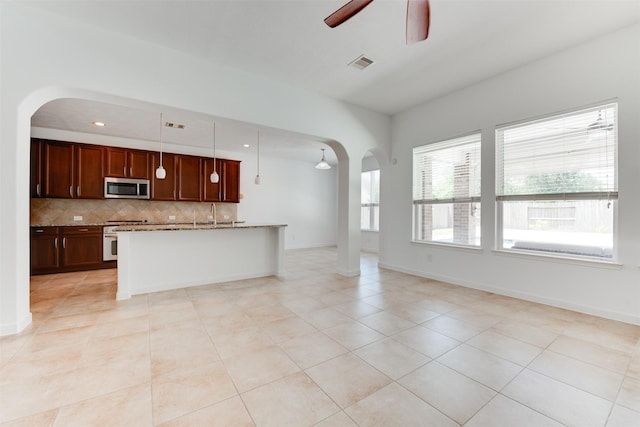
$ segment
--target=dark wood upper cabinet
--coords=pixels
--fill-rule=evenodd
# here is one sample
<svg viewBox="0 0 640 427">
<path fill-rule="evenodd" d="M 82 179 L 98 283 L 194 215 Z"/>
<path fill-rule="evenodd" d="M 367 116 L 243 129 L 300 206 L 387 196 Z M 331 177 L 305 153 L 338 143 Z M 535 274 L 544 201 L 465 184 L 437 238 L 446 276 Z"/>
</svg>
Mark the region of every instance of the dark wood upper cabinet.
<svg viewBox="0 0 640 427">
<path fill-rule="evenodd" d="M 81 144 L 76 146 L 76 185 L 74 197 L 81 198 L 104 198 L 104 152 L 102 146 L 89 145 Z"/>
<path fill-rule="evenodd" d="M 164 200 L 169 201 L 176 200 L 176 165 L 175 167 L 176 156 L 172 154 L 166 153 L 163 154 L 163 167 L 166 172 L 166 177 L 163 179 L 157 179 L 155 173 L 156 168 L 160 165 L 160 153 L 151 153 L 150 156 L 151 160 L 150 165 L 149 175 L 151 178 L 151 200 Z"/>
<path fill-rule="evenodd" d="M 41 141 L 36 139 L 32 139 L 31 144 L 30 167 L 30 189 L 31 197 L 41 197 L 43 193 L 42 177 L 43 171 L 43 158 L 42 147 L 43 145 Z"/>
<path fill-rule="evenodd" d="M 213 164 L 214 160 L 211 158 L 204 158 L 203 163 L 202 177 L 203 185 L 203 201 L 212 202 L 218 202 L 222 200 L 222 185 L 223 180 L 222 161 L 221 159 L 216 159 L 216 170 L 220 178 L 218 183 L 210 183 L 210 175 L 213 171 Z"/>
<path fill-rule="evenodd" d="M 224 160 L 223 173 L 223 190 L 222 201 L 229 202 L 239 203 L 240 199 L 240 161 L 228 160 Z"/>
<path fill-rule="evenodd" d="M 74 176 L 75 154 L 75 146 L 72 144 L 54 141 L 45 141 L 43 149 L 44 162 L 43 169 L 43 180 L 44 186 L 43 197 L 50 197 L 69 198 L 74 197 L 75 192 L 74 189 L 75 183 Z"/>
<path fill-rule="evenodd" d="M 130 150 L 122 148 L 107 147 L 105 150 L 105 176 L 114 177 L 148 179 L 149 173 L 149 155 L 147 151 L 134 150 Z"/>
<path fill-rule="evenodd" d="M 177 177 L 176 182 L 177 196 L 176 200 L 187 201 L 201 201 L 202 185 L 202 160 L 200 157 L 180 155 L 176 155 L 176 164 L 177 168 L 176 173 Z"/>
</svg>

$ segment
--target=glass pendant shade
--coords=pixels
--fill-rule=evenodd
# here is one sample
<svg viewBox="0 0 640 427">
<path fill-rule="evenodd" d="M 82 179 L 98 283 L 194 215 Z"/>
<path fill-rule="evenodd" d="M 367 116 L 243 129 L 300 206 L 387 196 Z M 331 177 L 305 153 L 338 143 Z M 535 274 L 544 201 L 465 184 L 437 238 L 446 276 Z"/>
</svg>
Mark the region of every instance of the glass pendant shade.
<svg viewBox="0 0 640 427">
<path fill-rule="evenodd" d="M 163 126 L 163 115 L 164 114 L 160 113 L 160 163 L 158 167 L 155 172 L 155 175 L 157 179 L 165 179 L 166 177 L 166 171 L 163 166 L 163 134 L 162 130 Z"/>
<path fill-rule="evenodd" d="M 331 169 L 331 167 L 328 163 L 325 158 L 325 152 L 324 154 L 325 149 L 321 149 L 322 151 L 322 158 L 320 162 L 315 166 L 316 169 L 325 170 Z"/>
<path fill-rule="evenodd" d="M 213 171 L 210 175 L 210 181 L 213 185 L 214 184 L 218 183 L 220 179 L 219 175 L 216 170 L 216 126 L 214 121 L 213 126 Z"/>
</svg>

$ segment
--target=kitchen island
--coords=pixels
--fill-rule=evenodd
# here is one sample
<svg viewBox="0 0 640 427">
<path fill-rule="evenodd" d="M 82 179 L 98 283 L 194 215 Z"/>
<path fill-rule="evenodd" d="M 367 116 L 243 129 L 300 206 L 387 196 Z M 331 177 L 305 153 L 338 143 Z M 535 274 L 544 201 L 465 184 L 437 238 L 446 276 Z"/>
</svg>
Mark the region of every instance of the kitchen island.
<svg viewBox="0 0 640 427">
<path fill-rule="evenodd" d="M 121 226 L 116 229 L 118 237 L 118 279 L 117 300 L 127 299 L 134 295 L 201 285 L 269 276 L 282 276 L 284 272 L 284 230 L 287 225 L 277 224 L 253 224 L 239 223 L 227 224 L 197 223 L 192 224 L 134 225 Z"/>
</svg>

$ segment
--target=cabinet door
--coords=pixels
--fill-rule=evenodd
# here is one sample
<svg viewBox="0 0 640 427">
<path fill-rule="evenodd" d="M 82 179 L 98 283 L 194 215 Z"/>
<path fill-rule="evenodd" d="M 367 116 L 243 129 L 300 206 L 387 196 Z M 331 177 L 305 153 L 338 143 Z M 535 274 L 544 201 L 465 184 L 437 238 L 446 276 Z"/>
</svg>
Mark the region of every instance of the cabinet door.
<svg viewBox="0 0 640 427">
<path fill-rule="evenodd" d="M 40 273 L 53 272 L 60 268 L 59 245 L 60 247 L 59 235 L 59 231 L 58 227 L 40 227 L 31 229 L 31 246 L 30 250 L 31 258 L 31 273 L 34 274 Z"/>
<path fill-rule="evenodd" d="M 31 197 L 41 197 L 43 188 L 42 187 L 42 169 L 43 165 L 42 158 L 42 144 L 40 140 L 32 139 L 31 143 L 30 164 L 30 189 Z"/>
<path fill-rule="evenodd" d="M 177 200 L 188 201 L 200 201 L 201 193 L 201 158 L 199 157 L 177 155 Z"/>
<path fill-rule="evenodd" d="M 54 197 L 69 198 L 74 196 L 74 173 L 75 155 L 74 146 L 71 144 L 52 141 L 45 141 L 43 149 L 44 158 L 43 177 L 44 188 L 43 197 Z"/>
<path fill-rule="evenodd" d="M 216 170 L 220 176 L 219 182 L 214 184 L 210 182 L 210 175 L 213 171 L 213 159 L 205 158 L 203 161 L 203 171 L 202 175 L 203 191 L 203 201 L 213 202 L 217 202 L 221 200 L 221 191 L 223 183 L 222 161 L 220 159 L 216 159 Z"/>
<path fill-rule="evenodd" d="M 101 227 L 63 227 L 62 236 L 62 267 L 94 266 L 102 263 L 102 259 L 103 239 L 101 231 Z"/>
<path fill-rule="evenodd" d="M 104 198 L 104 157 L 102 147 L 93 145 L 76 145 L 76 151 L 77 183 L 75 196 L 79 198 Z"/>
<path fill-rule="evenodd" d="M 223 202 L 233 202 L 238 203 L 240 200 L 240 161 L 224 160 L 223 175 L 224 173 L 223 184 Z"/>
<path fill-rule="evenodd" d="M 144 151 L 139 151 L 133 150 L 128 152 L 127 165 L 128 169 L 127 173 L 129 178 L 144 179 L 148 179 L 149 175 L 149 158 L 148 153 Z"/>
<path fill-rule="evenodd" d="M 148 172 L 151 177 L 151 200 L 176 200 L 175 183 L 176 178 L 175 161 L 175 156 L 172 154 L 163 153 L 163 166 L 166 171 L 166 177 L 162 180 L 157 179 L 155 175 L 155 169 L 160 165 L 159 153 L 150 153 L 151 163 L 151 170 Z"/>
<path fill-rule="evenodd" d="M 127 157 L 128 151 L 125 149 L 109 147 L 105 149 L 105 176 L 112 177 L 127 177 L 128 168 L 127 163 Z"/>
</svg>

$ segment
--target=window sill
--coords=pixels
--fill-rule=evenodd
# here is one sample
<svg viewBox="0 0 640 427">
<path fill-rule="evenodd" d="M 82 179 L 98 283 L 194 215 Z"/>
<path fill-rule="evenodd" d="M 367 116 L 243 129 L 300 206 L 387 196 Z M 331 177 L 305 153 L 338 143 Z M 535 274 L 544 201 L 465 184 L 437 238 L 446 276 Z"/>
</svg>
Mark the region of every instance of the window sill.
<svg viewBox="0 0 640 427">
<path fill-rule="evenodd" d="M 475 253 L 479 253 L 483 251 L 482 247 L 458 244 L 438 242 L 432 242 L 418 241 L 412 240 L 411 243 L 417 245 L 436 247 L 441 248 L 455 250 L 461 250 Z"/>
<path fill-rule="evenodd" d="M 512 257 L 528 259 L 540 261 L 579 265 L 601 268 L 618 269 L 622 268 L 623 264 L 610 260 L 591 258 L 580 258 L 557 254 L 538 252 L 501 249 L 495 249 L 492 252 L 498 255 Z"/>
<path fill-rule="evenodd" d="M 378 233 L 379 233 L 379 230 L 365 229 L 361 229 L 361 232 Z"/>
</svg>

